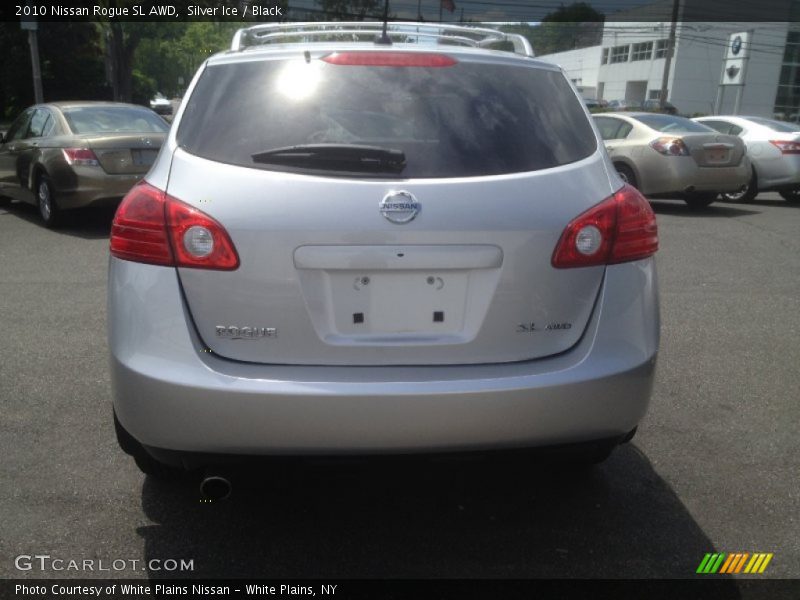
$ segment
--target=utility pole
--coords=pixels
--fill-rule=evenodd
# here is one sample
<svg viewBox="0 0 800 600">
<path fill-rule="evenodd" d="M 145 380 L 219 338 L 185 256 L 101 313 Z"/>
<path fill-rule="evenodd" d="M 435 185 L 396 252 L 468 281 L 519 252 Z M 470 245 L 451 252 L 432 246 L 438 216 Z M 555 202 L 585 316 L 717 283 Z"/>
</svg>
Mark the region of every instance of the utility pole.
<svg viewBox="0 0 800 600">
<path fill-rule="evenodd" d="M 21 20 L 21 29 L 28 31 L 28 40 L 30 49 L 32 68 L 32 74 L 34 89 L 34 97 L 36 105 L 43 103 L 43 92 L 38 45 L 37 29 L 38 25 L 34 16 L 33 18 Z"/>
<path fill-rule="evenodd" d="M 662 83 L 659 96 L 659 108 L 663 111 L 667 100 L 669 76 L 675 43 L 677 22 L 679 13 L 679 6 L 680 0 L 673 0 L 672 14 L 670 32 L 668 37 L 664 68 L 662 78 Z"/>
</svg>

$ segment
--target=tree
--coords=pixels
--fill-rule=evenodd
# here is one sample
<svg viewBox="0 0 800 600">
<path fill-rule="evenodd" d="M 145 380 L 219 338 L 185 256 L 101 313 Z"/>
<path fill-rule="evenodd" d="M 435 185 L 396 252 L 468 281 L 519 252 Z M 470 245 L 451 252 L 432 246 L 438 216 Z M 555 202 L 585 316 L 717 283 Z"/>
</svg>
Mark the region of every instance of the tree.
<svg viewBox="0 0 800 600">
<path fill-rule="evenodd" d="M 525 23 L 500 27 L 504 31 L 521 34 L 528 38 L 537 56 L 600 44 L 602 40 L 603 24 L 605 18 L 603 14 L 598 12 L 585 2 L 579 2 L 560 8 L 544 17 L 540 25 L 535 26 Z"/>
<path fill-rule="evenodd" d="M 161 37 L 142 37 L 134 57 L 134 73 L 139 73 L 151 79 L 156 90 L 171 97 L 181 95 L 201 63 L 213 54 L 229 48 L 231 41 L 236 30 L 241 27 L 241 23 L 197 22 L 169 24 L 171 30 L 169 35 Z"/>
<path fill-rule="evenodd" d="M 44 96 L 45 101 L 88 99 L 109 99 L 112 93 L 105 80 L 104 61 L 95 25 L 87 22 L 43 22 L 38 23 L 39 52 Z M 2 101 L 0 108 L 0 119 L 13 119 L 21 110 L 34 103 L 30 53 L 26 31 L 22 31 L 18 25 L 9 23 L 7 27 L 0 27 L 0 45 L 4 50 L 4 60 L 0 62 L 0 97 Z"/>
<path fill-rule="evenodd" d="M 317 2 L 325 13 L 324 18 L 327 20 L 361 21 L 367 18 L 376 18 L 383 15 L 383 1 L 375 0 L 317 0 Z"/>
</svg>

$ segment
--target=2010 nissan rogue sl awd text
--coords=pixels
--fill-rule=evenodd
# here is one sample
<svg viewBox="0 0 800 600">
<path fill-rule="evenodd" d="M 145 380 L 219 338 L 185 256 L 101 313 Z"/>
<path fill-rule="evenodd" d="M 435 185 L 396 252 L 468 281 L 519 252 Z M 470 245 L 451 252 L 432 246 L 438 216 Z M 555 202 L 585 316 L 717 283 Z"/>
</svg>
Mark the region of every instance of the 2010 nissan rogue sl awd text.
<svg viewBox="0 0 800 600">
<path fill-rule="evenodd" d="M 535 60 L 525 39 L 491 30 L 453 26 L 389 24 L 387 35 L 374 41 L 380 23 L 257 25 L 237 33 L 231 49 L 207 60 L 193 80 L 153 170 L 125 197 L 112 223 L 109 281 L 109 332 L 115 421 L 120 444 L 146 473 L 163 475 L 248 456 L 426 453 L 589 444 L 597 461 L 630 435 L 647 411 L 660 335 L 655 253 L 658 246 L 656 219 L 646 199 L 619 179 L 582 101 L 559 67 Z M 498 42 L 512 42 L 515 52 L 489 49 Z"/>
</svg>

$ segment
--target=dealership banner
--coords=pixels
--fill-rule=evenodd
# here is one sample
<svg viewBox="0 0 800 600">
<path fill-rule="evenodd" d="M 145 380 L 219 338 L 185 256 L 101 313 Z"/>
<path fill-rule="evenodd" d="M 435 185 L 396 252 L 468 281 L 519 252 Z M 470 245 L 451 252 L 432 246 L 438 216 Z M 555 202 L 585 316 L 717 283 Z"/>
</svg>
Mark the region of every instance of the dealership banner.
<svg viewBox="0 0 800 600">
<path fill-rule="evenodd" d="M 729 600 L 735 598 L 768 598 L 772 600 L 796 600 L 800 595 L 800 580 L 734 579 L 723 575 L 712 578 L 671 580 L 447 580 L 434 579 L 414 580 L 189 580 L 185 579 L 169 580 L 76 579 L 66 580 L 5 580 L 0 583 L 0 598 L 67 598 L 71 600 L 84 598 L 120 599 L 151 598 L 211 598 L 240 599 L 249 598 L 295 600 L 321 599 L 330 600 L 366 600 L 434 598 L 440 600 L 482 599 L 569 600 L 576 599 L 663 600 Z"/>
<path fill-rule="evenodd" d="M 134 22 L 141 21 L 188 21 L 243 22 L 343 20 L 365 20 L 383 19 L 384 1 L 361 2 L 306 0 L 144 0 L 13 0 L 9 3 L 0 3 L 0 20 L 16 22 L 23 20 L 53 21 L 74 20 Z M 667 0 L 660 2 L 649 0 L 584 0 L 585 4 L 607 21 L 664 23 L 673 20 L 673 4 L 677 3 L 678 20 L 682 22 L 750 22 L 754 21 L 789 22 L 798 20 L 800 12 L 794 0 L 771 0 L 722 2 L 705 0 Z M 431 22 L 439 21 L 477 23 L 485 22 L 528 23 L 538 22 L 559 7 L 569 4 L 556 2 L 531 2 L 527 0 L 389 0 L 389 15 L 392 20 Z"/>
</svg>

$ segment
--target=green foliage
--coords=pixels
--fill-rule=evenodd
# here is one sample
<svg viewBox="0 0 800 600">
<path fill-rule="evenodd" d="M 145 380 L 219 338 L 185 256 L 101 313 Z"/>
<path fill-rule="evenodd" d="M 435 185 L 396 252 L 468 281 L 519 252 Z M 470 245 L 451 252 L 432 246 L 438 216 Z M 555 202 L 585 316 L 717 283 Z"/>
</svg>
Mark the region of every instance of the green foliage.
<svg viewBox="0 0 800 600">
<path fill-rule="evenodd" d="M 383 14 L 384 2 L 376 0 L 315 0 L 325 12 L 324 20 L 355 20 L 360 21 L 366 18 L 377 18 Z"/>
<path fill-rule="evenodd" d="M 604 19 L 604 15 L 596 11 L 589 5 L 583 2 L 579 2 L 560 8 L 544 17 L 540 25 L 532 25 L 525 23 L 501 26 L 500 29 L 507 32 L 521 34 L 529 40 L 536 55 L 543 55 L 601 44 Z"/>
<path fill-rule="evenodd" d="M 148 106 L 151 98 L 155 95 L 158 90 L 155 79 L 146 75 L 137 69 L 134 69 L 132 75 L 132 97 L 131 101 L 136 104 L 140 104 Z"/>
<path fill-rule="evenodd" d="M 0 45 L 3 49 L 4 55 L 4 60 L 0 61 L 0 98 L 2 102 L 0 106 L 0 119 L 11 120 L 24 108 L 33 103 L 34 99 L 30 57 L 27 40 L 27 33 L 11 23 L 6 23 L 4 27 L 0 27 Z"/>
<path fill-rule="evenodd" d="M 37 34 L 44 101 L 84 99 L 110 99 L 110 90 L 105 81 L 105 66 L 97 32 L 93 24 L 78 22 L 40 22 Z M 0 119 L 13 119 L 25 108 L 34 103 L 31 58 L 27 32 L 21 30 L 17 24 L 7 23 L 5 27 L 0 27 L 0 45 L 3 49 L 4 60 L 0 61 Z"/>
<path fill-rule="evenodd" d="M 228 48 L 235 32 L 241 25 L 237 23 L 191 22 L 185 23 L 168 24 L 170 28 L 169 34 L 161 37 L 147 37 L 142 39 L 134 56 L 134 64 L 136 68 L 153 79 L 157 90 L 168 97 L 180 97 L 202 62 L 212 55 Z"/>
</svg>

